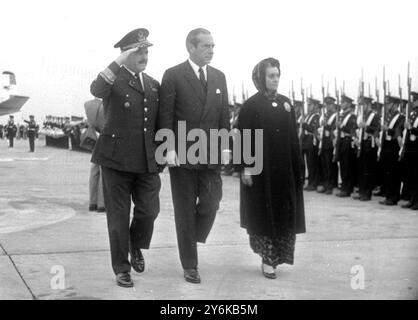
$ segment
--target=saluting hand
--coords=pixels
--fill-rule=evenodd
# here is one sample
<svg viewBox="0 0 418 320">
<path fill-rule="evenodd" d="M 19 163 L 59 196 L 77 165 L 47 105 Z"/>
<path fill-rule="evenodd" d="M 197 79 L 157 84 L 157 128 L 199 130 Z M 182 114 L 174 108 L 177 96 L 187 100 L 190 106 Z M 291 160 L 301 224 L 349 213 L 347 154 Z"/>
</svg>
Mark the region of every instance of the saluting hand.
<svg viewBox="0 0 418 320">
<path fill-rule="evenodd" d="M 119 57 L 115 59 L 115 62 L 119 65 L 121 65 L 125 63 L 129 55 L 139 49 L 135 47 L 133 48 L 132 48 L 122 52 L 119 56 Z"/>
</svg>

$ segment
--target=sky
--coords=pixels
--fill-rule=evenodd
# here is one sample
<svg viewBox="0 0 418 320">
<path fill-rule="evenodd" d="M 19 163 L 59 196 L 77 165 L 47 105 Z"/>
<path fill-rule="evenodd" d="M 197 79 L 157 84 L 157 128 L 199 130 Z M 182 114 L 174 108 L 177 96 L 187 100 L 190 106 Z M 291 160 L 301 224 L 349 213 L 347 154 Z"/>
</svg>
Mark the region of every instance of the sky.
<svg viewBox="0 0 418 320">
<path fill-rule="evenodd" d="M 344 81 L 346 94 L 356 98 L 359 80 L 363 71 L 367 95 L 369 83 L 374 97 L 376 76 L 382 101 L 382 71 L 384 65 L 392 94 L 398 96 L 398 76 L 400 75 L 403 95 L 406 96 L 407 63 L 411 65 L 412 89 L 418 92 L 418 42 L 416 38 L 416 15 L 418 4 L 417 0 L 385 0 L 381 1 L 363 0 L 294 0 L 290 1 L 274 0 L 241 1 L 227 0 L 202 1 L 198 0 L 152 1 L 134 0 L 102 1 L 90 0 L 36 0 L 0 0 L 0 71 L 9 70 L 16 74 L 19 94 L 30 96 L 29 100 L 17 117 L 22 119 L 33 113 L 40 122 L 47 113 L 58 116 L 84 116 L 84 102 L 92 98 L 89 88 L 92 79 L 119 55 L 119 50 L 112 48 L 125 34 L 134 29 L 144 27 L 151 31 L 148 40 L 154 44 L 149 50 L 149 60 L 146 73 L 160 81 L 165 70 L 186 60 L 188 56 L 185 46 L 185 38 L 190 30 L 201 26 L 210 30 L 215 41 L 215 54 L 211 65 L 223 71 L 227 78 L 229 94 L 235 93 L 239 102 L 242 88 L 251 95 L 256 92 L 251 77 L 252 68 L 261 60 L 267 57 L 274 57 L 280 60 L 282 74 L 278 91 L 288 96 L 293 80 L 296 96 L 300 100 L 300 84 L 303 77 L 303 87 L 312 88 L 313 97 L 321 99 L 321 77 L 332 95 L 334 91 L 334 78 L 340 88 Z"/>
</svg>

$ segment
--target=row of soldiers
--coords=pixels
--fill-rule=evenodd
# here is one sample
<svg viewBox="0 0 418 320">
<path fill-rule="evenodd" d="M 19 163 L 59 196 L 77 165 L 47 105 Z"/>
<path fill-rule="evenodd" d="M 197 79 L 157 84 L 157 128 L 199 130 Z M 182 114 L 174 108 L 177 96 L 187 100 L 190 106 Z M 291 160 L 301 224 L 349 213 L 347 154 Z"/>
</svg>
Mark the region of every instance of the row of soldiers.
<svg viewBox="0 0 418 320">
<path fill-rule="evenodd" d="M 52 129 L 55 128 L 64 129 L 66 125 L 68 125 L 70 122 L 70 117 L 58 117 L 50 115 L 47 115 L 44 122 L 43 123 L 43 127 Z"/>
<path fill-rule="evenodd" d="M 294 101 L 300 132 L 300 138 L 303 157 L 306 161 L 308 176 L 308 183 L 304 190 L 315 191 L 331 195 L 334 188 L 338 188 L 339 175 L 341 179 L 340 191 L 336 195 L 340 197 L 350 197 L 357 186 L 360 193 L 352 198 L 362 201 L 370 201 L 373 194 L 385 197 L 379 204 L 390 206 L 396 205 L 401 198 L 409 201 L 401 207 L 418 210 L 418 92 L 410 92 L 410 101 L 412 108 L 406 116 L 408 101 L 393 96 L 385 95 L 385 105 L 375 101 L 370 97 L 362 96 L 357 100 L 357 107 L 353 99 L 344 94 L 341 95 L 341 101 L 340 106 L 334 97 L 328 95 L 323 100 L 323 104 L 313 98 L 307 98 L 307 114 L 303 116 L 303 101 Z"/>
</svg>

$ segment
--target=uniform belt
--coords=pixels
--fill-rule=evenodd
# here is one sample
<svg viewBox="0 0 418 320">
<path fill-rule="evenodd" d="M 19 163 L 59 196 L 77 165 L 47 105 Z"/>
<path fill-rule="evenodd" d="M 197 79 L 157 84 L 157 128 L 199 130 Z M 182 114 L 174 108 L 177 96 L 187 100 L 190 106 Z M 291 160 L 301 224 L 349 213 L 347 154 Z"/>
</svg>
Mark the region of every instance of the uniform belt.
<svg viewBox="0 0 418 320">
<path fill-rule="evenodd" d="M 344 132 L 340 132 L 340 137 L 343 138 L 350 137 L 351 135 Z"/>
<path fill-rule="evenodd" d="M 388 141 L 391 141 L 392 140 L 392 136 L 391 136 L 387 134 L 385 139 Z"/>
<path fill-rule="evenodd" d="M 410 141 L 416 141 L 417 137 L 416 135 L 412 134 L 410 134 Z"/>
</svg>

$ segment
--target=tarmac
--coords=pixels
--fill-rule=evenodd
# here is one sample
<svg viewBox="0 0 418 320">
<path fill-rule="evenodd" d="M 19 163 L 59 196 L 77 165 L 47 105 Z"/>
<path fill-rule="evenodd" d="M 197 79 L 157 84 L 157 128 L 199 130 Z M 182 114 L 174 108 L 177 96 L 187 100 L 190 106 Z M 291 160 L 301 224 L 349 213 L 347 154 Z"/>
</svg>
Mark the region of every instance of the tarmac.
<svg viewBox="0 0 418 320">
<path fill-rule="evenodd" d="M 8 140 L 0 140 L 0 299 L 90 299 L 205 300 L 356 299 L 360 300 L 379 299 L 418 299 L 418 211 L 379 205 L 377 196 L 370 203 L 311 192 L 305 192 L 307 232 L 296 237 L 295 265 L 280 265 L 277 280 L 267 279 L 261 275 L 261 260 L 250 248 L 246 231 L 239 226 L 239 182 L 237 177 L 223 176 L 223 197 L 214 226 L 206 244 L 199 245 L 199 269 L 203 282 L 197 285 L 185 282 L 179 261 L 168 171 L 161 173 L 162 187 L 160 195 L 161 211 L 156 221 L 151 249 L 144 251 L 146 263 L 145 273 L 131 273 L 136 287 L 128 289 L 116 286 L 111 266 L 105 213 L 88 212 L 88 183 L 90 160 L 89 153 L 46 147 L 44 138 L 36 141 L 36 153 L 29 153 L 29 140 L 16 140 L 14 148 L 8 148 Z"/>
</svg>

